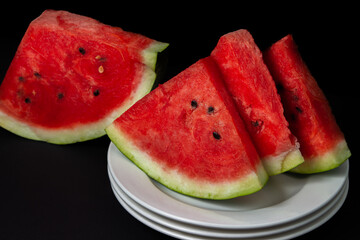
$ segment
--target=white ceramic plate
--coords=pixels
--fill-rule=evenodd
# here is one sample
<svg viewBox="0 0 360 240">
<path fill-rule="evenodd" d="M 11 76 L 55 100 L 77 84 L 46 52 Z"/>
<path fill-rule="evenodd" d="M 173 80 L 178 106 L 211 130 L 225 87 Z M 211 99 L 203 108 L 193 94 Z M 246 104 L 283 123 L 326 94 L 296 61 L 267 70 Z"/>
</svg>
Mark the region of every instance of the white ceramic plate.
<svg viewBox="0 0 360 240">
<path fill-rule="evenodd" d="M 232 229 L 249 229 L 270 227 L 299 219 L 308 215 L 324 206 L 332 199 L 336 196 L 344 185 L 347 178 L 349 165 L 348 161 L 338 168 L 324 173 L 309 175 L 281 174 L 270 178 L 266 186 L 260 191 L 251 195 L 227 200 L 216 201 L 199 199 L 190 197 L 174 192 L 152 180 L 134 164 L 129 160 L 111 143 L 108 152 L 108 163 L 109 169 L 116 183 L 124 192 L 128 196 L 143 207 L 157 214 L 171 219 L 189 224 L 211 228 Z"/>
<path fill-rule="evenodd" d="M 274 239 L 291 239 L 309 232 L 318 227 L 324 223 L 332 217 L 340 208 L 344 202 L 346 198 L 348 190 L 348 184 L 346 183 L 338 198 L 326 212 L 319 216 L 315 219 L 297 228 L 268 235 L 259 237 L 255 236 L 237 237 L 226 237 L 229 239 L 264 239 L 264 237 L 269 240 Z M 122 206 L 134 217 L 141 222 L 150 227 L 158 231 L 168 235 L 174 237 L 187 240 L 187 239 L 198 240 L 210 239 L 211 238 L 189 233 L 169 227 L 168 227 L 150 219 L 138 212 L 125 202 L 120 195 L 116 189 L 116 186 L 112 185 L 114 193 L 116 197 Z M 217 236 L 212 236 L 211 239 L 217 239 Z M 225 239 L 222 236 L 221 239 Z"/>
<path fill-rule="evenodd" d="M 233 230 L 227 229 L 227 230 L 207 228 L 188 224 L 172 220 L 161 216 L 142 207 L 125 194 L 117 185 L 109 170 L 109 177 L 114 193 L 124 201 L 127 205 L 129 207 L 139 215 L 156 223 L 165 227 L 186 233 L 204 237 L 223 238 L 235 238 L 264 237 L 270 235 L 277 234 L 298 228 L 315 220 L 331 210 L 347 192 L 347 182 L 336 197 L 323 207 L 306 217 L 284 224 L 269 228 L 248 230 Z"/>
</svg>

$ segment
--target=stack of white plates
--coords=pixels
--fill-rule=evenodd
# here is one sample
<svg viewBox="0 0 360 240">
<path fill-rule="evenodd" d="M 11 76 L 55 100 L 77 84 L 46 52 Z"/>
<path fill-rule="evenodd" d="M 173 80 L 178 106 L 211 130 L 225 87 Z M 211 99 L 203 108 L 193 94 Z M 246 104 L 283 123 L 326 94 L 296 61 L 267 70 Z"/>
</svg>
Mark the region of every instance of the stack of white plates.
<svg viewBox="0 0 360 240">
<path fill-rule="evenodd" d="M 227 200 L 206 200 L 189 197 L 172 191 L 151 179 L 129 160 L 111 143 L 108 152 L 108 172 L 114 194 L 120 203 L 132 216 L 153 229 L 179 239 L 290 239 L 308 232 L 318 227 L 332 217 L 339 209 L 345 200 L 348 190 L 348 173 L 349 165 L 347 161 L 341 167 L 325 173 L 302 176 L 294 174 L 282 174 L 270 178 L 266 186 L 260 191 L 254 194 Z"/>
</svg>

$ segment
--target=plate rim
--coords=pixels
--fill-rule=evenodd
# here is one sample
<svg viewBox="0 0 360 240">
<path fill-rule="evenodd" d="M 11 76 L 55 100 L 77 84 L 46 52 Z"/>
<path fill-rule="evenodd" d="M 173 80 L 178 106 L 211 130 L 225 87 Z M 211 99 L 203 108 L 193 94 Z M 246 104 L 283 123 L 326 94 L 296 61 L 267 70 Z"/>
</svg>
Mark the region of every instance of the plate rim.
<svg viewBox="0 0 360 240">
<path fill-rule="evenodd" d="M 297 201 L 299 202 L 299 199 L 294 200 L 294 196 L 282 202 L 269 207 L 242 212 L 241 216 L 231 211 L 223 211 L 203 209 L 186 204 L 178 201 L 161 191 L 152 183 L 150 178 L 124 155 L 119 151 L 115 145 L 111 142 L 108 150 L 108 166 L 115 181 L 127 195 L 142 206 L 165 217 L 190 224 L 215 228 L 230 229 L 248 229 L 270 227 L 301 218 L 313 212 L 322 207 L 329 201 L 334 198 L 344 184 L 347 178 L 349 169 L 348 160 L 334 172 L 340 172 L 340 179 L 337 180 L 327 177 L 331 171 L 325 173 L 306 176 L 318 184 L 318 188 L 313 189 L 315 184 L 307 184 L 313 192 L 319 191 L 323 191 L 324 186 L 328 185 L 329 179 L 334 181 L 338 185 L 336 189 L 330 189 L 331 191 L 327 197 L 322 196 L 325 194 L 319 194 L 321 201 L 316 206 L 310 207 L 306 204 L 299 204 L 294 208 L 284 211 L 282 210 Z M 154 188 L 149 192 L 148 190 L 146 197 L 142 196 L 142 191 L 139 196 L 139 190 L 130 184 L 135 181 L 141 181 L 141 187 Z M 286 212 L 286 216 L 271 222 L 264 220 L 264 214 L 270 218 L 274 215 L 274 211 L 281 211 Z M 165 205 L 171 203 L 171 207 L 175 207 L 176 214 L 168 209 L 164 209 L 164 204 L 162 205 L 155 201 L 151 201 L 150 197 L 159 200 L 165 200 Z M 300 198 L 304 198 L 304 187 L 295 196 L 301 193 Z M 129 174 L 129 170 L 135 171 L 136 176 Z M 121 164 L 124 169 L 118 168 L 114 164 Z M 191 219 L 185 212 L 192 212 Z M 313 199 L 308 199 L 310 203 L 317 202 Z M 125 179 L 124 184 L 119 178 Z M 297 209 L 300 205 L 304 209 Z M 244 213 L 248 214 L 244 220 Z M 263 214 L 262 218 L 259 218 L 259 214 Z M 250 223 L 249 219 L 256 222 Z M 195 210 L 198 214 L 193 214 Z M 125 175 L 124 178 L 121 174 Z"/>
<path fill-rule="evenodd" d="M 114 194 L 118 194 L 121 199 L 134 211 L 135 211 L 142 216 L 152 221 L 168 228 L 203 237 L 230 238 L 264 237 L 268 235 L 274 235 L 285 231 L 289 231 L 303 226 L 314 221 L 333 209 L 340 200 L 346 195 L 349 184 L 349 180 L 347 178 L 346 182 L 340 191 L 338 195 L 327 204 L 320 209 L 309 216 L 285 224 L 285 226 L 280 225 L 269 228 L 260 229 L 234 230 L 230 232 L 226 232 L 226 230 L 201 227 L 203 226 L 190 225 L 186 223 L 176 221 L 157 214 L 145 208 L 126 195 L 126 194 L 116 183 L 108 168 L 108 172 L 111 185 Z"/>
<path fill-rule="evenodd" d="M 318 217 L 307 223 L 297 228 L 294 228 L 286 231 L 268 235 L 262 236 L 255 236 L 251 238 L 255 240 L 258 239 L 262 239 L 265 237 L 268 239 L 285 239 L 294 238 L 300 236 L 309 232 L 321 226 L 335 215 L 339 210 L 345 201 L 348 193 L 349 186 L 348 181 L 345 187 L 344 185 L 344 192 L 340 197 L 329 210 L 322 214 Z M 189 233 L 177 230 L 160 224 L 148 218 L 135 210 L 123 200 L 119 194 L 118 196 L 116 190 L 111 186 L 116 198 L 119 202 L 125 209 L 131 215 L 139 221 L 147 226 L 167 235 L 187 240 L 187 239 L 198 240 L 208 239 L 208 237 Z M 239 239 L 245 239 L 243 238 L 236 238 Z M 227 238 L 230 239 L 235 239 L 233 238 Z"/>
</svg>

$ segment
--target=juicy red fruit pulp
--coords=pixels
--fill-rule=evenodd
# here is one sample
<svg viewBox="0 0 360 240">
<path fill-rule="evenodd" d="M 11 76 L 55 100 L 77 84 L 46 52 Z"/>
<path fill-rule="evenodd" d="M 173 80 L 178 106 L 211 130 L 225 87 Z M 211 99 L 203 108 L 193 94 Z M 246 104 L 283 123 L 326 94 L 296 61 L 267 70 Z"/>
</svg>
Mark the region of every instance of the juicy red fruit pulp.
<svg viewBox="0 0 360 240">
<path fill-rule="evenodd" d="M 286 117 L 289 121 L 291 130 L 300 141 L 300 148 L 302 153 L 305 158 L 310 159 L 324 154 L 335 147 L 339 142 L 344 141 L 344 135 L 337 124 L 326 97 L 318 85 L 302 58 L 292 35 L 288 35 L 275 43 L 270 49 L 265 52 L 265 58 L 275 80 L 285 108 L 285 113 Z"/>
<path fill-rule="evenodd" d="M 215 64 L 209 57 L 199 61 L 150 93 L 137 103 L 114 122 L 138 148 L 150 155 L 164 169 L 176 169 L 181 174 L 187 175 L 191 179 L 197 179 L 201 181 L 218 182 L 230 181 L 257 171 L 257 166 L 261 163 L 256 151 L 242 123 L 230 98 L 221 82 L 221 76 Z"/>
<path fill-rule="evenodd" d="M 129 97 L 135 77 L 144 66 L 139 63 L 134 63 L 126 49 L 119 47 L 115 48 L 102 42 L 98 42 L 57 31 L 30 29 L 25 44 L 21 45 L 7 73 L 0 89 L 0 100 L 5 102 L 6 107 L 5 111 L 11 112 L 17 118 L 30 123 L 45 127 L 54 128 L 79 123 L 93 122 L 100 119 Z"/>
</svg>

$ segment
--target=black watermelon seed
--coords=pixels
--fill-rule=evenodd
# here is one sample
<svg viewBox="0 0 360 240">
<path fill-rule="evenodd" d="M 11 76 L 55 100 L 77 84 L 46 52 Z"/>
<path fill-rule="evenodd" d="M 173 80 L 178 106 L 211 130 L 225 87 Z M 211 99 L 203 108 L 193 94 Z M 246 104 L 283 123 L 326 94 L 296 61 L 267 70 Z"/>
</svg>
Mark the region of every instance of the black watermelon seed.
<svg viewBox="0 0 360 240">
<path fill-rule="evenodd" d="M 80 49 L 78 49 L 81 54 L 84 55 L 85 55 L 86 52 L 84 48 L 80 47 L 78 48 Z"/>
<path fill-rule="evenodd" d="M 34 76 L 38 78 L 41 78 L 41 76 L 38 72 L 34 72 Z"/>
<path fill-rule="evenodd" d="M 301 113 L 303 112 L 301 108 L 297 107 L 295 107 L 298 112 Z"/>
<path fill-rule="evenodd" d="M 208 114 L 212 114 L 214 112 L 214 108 L 215 107 L 212 106 L 208 107 L 208 111 L 207 109 Z"/>
<path fill-rule="evenodd" d="M 198 107 L 198 104 L 196 100 L 192 100 L 191 103 L 191 107 L 194 109 Z"/>
<path fill-rule="evenodd" d="M 25 80 L 25 78 L 21 76 L 17 79 L 21 82 L 24 82 Z"/>
<path fill-rule="evenodd" d="M 221 138 L 220 134 L 215 131 L 213 133 L 213 137 L 218 140 L 222 139 Z"/>
<path fill-rule="evenodd" d="M 31 103 L 31 99 L 29 98 L 25 98 L 25 103 L 28 103 L 26 104 Z"/>
<path fill-rule="evenodd" d="M 57 99 L 61 99 L 65 96 L 64 95 L 63 93 L 58 93 L 57 97 L 59 98 Z"/>
<path fill-rule="evenodd" d="M 261 119 L 258 119 L 254 121 L 251 121 L 251 123 L 254 128 L 253 131 L 254 129 L 255 133 L 260 133 L 262 131 L 263 127 L 262 127 L 264 123 Z"/>
<path fill-rule="evenodd" d="M 99 89 L 98 89 L 94 91 L 93 94 L 94 96 L 98 96 L 100 93 Z"/>
<path fill-rule="evenodd" d="M 259 126 L 261 127 L 263 125 L 263 121 L 259 119 L 258 119 L 254 121 L 251 121 L 252 126 L 256 127 L 260 127 Z"/>
<path fill-rule="evenodd" d="M 252 125 L 255 127 L 259 126 L 259 122 L 257 121 L 251 121 Z"/>
</svg>

